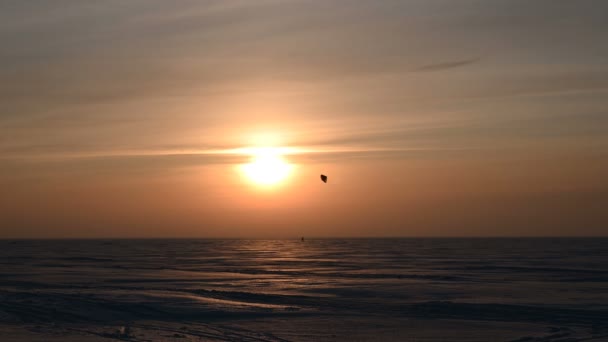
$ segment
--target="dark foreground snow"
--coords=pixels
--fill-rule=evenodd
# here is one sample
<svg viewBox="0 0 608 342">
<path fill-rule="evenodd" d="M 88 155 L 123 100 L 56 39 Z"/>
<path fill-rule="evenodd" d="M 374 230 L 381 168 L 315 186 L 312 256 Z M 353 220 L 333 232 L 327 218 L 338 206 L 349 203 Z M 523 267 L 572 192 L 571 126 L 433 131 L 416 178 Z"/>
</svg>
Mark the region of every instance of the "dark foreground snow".
<svg viewBox="0 0 608 342">
<path fill-rule="evenodd" d="M 0 341 L 7 341 L 242 341 L 604 341 L 608 340 L 608 239 L 385 239 L 311 240 L 130 240 L 0 241 Z"/>
</svg>

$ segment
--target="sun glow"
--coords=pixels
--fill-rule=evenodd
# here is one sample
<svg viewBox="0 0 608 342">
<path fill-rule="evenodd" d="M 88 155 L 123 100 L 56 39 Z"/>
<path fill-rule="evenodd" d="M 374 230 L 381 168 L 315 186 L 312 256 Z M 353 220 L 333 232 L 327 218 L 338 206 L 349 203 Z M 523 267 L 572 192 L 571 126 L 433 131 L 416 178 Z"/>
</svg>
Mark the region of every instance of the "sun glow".
<svg viewBox="0 0 608 342">
<path fill-rule="evenodd" d="M 252 156 L 251 162 L 241 166 L 241 170 L 248 180 L 257 185 L 262 186 L 274 186 L 286 180 L 293 170 L 293 165 L 287 162 L 281 154 L 281 148 L 255 148 L 253 149 L 247 149 L 248 153 Z"/>
</svg>

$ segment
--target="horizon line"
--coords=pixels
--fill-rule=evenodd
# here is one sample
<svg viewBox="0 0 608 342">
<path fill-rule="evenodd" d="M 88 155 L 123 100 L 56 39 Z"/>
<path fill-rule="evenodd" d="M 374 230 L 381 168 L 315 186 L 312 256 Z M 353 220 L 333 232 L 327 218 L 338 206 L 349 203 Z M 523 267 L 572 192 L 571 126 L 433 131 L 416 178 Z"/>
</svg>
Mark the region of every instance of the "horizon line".
<svg viewBox="0 0 608 342">
<path fill-rule="evenodd" d="M 549 235 L 513 236 L 500 236 L 495 236 L 384 236 L 346 236 L 338 237 L 308 236 L 278 237 L 183 237 L 0 237 L 0 241 L 19 240 L 293 240 L 299 240 L 303 237 L 306 239 L 316 240 L 349 239 L 355 240 L 356 239 L 534 239 L 557 238 L 561 239 L 568 238 L 603 238 L 608 238 L 608 235 L 557 235 L 553 236 Z"/>
</svg>

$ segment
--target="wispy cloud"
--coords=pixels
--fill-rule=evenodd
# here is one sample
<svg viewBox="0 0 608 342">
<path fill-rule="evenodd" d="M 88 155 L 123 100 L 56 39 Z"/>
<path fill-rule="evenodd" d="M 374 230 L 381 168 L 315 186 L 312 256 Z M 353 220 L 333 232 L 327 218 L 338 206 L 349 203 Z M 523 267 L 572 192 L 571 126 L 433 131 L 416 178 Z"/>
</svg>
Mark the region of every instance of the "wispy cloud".
<svg viewBox="0 0 608 342">
<path fill-rule="evenodd" d="M 414 70 L 417 71 L 422 71 L 420 72 L 427 71 L 425 72 L 437 71 L 456 68 L 467 66 L 475 63 L 480 61 L 480 58 L 472 58 L 474 59 L 469 59 L 452 61 L 439 63 L 431 64 L 424 65 Z"/>
<path fill-rule="evenodd" d="M 600 58 L 607 50 L 600 37 L 608 33 L 608 24 L 600 20 L 604 2 L 589 0 L 582 6 L 541 0 L 532 4 L 499 1 L 456 3 L 450 1 L 354 2 L 351 7 L 337 3 L 272 0 L 260 2 L 238 1 L 229 3 L 213 1 L 168 3 L 163 1 L 112 1 L 96 5 L 65 0 L 33 6 L 17 1 L 0 5 L 1 48 L 0 89 L 0 150 L 4 158 L 19 156 L 75 156 L 192 154 L 240 147 L 244 144 L 234 137 L 249 127 L 274 126 L 298 136 L 289 144 L 333 151 L 343 149 L 345 153 L 393 150 L 471 148 L 489 138 L 487 132 L 501 132 L 494 144 L 507 144 L 522 137 L 507 124 L 512 116 L 545 119 L 534 128 L 556 129 L 549 116 L 564 114 L 569 108 L 555 108 L 552 101 L 564 94 L 572 95 L 569 101 L 580 109 L 581 127 L 599 123 L 597 118 L 584 115 L 605 104 L 606 72 Z M 507 100 L 525 97 L 548 97 L 533 104 Z M 558 41 L 545 39 L 548 33 L 563 38 Z M 551 135 L 528 129 L 537 137 Z M 547 10 L 560 16 L 542 16 Z M 511 25 L 516 18 L 521 25 Z"/>
</svg>

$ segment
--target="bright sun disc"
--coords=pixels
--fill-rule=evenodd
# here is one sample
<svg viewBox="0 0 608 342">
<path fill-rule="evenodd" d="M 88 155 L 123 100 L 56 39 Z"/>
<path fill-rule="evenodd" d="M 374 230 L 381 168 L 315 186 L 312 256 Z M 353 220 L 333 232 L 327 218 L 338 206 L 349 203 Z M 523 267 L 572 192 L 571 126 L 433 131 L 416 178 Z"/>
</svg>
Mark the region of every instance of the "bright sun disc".
<svg viewBox="0 0 608 342">
<path fill-rule="evenodd" d="M 293 168 L 292 165 L 285 161 L 283 157 L 272 150 L 268 150 L 260 149 L 252 153 L 253 155 L 252 160 L 250 163 L 240 166 L 245 176 L 253 183 L 259 185 L 268 186 L 278 184 L 287 178 L 290 174 Z"/>
</svg>

